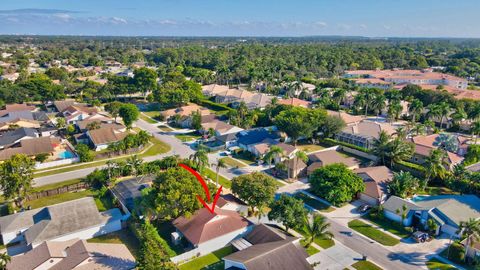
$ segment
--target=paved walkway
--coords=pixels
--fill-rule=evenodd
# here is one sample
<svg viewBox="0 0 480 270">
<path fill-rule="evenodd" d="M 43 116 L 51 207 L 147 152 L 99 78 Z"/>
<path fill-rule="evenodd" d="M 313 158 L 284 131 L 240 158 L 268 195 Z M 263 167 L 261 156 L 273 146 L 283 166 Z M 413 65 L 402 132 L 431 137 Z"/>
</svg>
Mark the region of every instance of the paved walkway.
<svg viewBox="0 0 480 270">
<path fill-rule="evenodd" d="M 336 240 L 334 246 L 313 255 L 306 259 L 312 264 L 315 264 L 314 270 L 342 270 L 349 267 L 356 262 L 362 259 L 363 256 L 357 252 L 356 252 L 337 241 Z"/>
</svg>

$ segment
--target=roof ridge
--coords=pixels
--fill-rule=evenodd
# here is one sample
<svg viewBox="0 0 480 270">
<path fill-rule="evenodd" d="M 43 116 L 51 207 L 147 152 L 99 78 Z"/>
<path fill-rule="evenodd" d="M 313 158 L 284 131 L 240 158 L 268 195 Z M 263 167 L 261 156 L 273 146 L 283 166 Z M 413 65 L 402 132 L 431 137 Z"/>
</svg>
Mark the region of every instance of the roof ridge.
<svg viewBox="0 0 480 270">
<path fill-rule="evenodd" d="M 293 241 L 294 240 L 290 241 L 288 238 L 282 240 L 269 242 L 257 244 L 252 246 L 253 247 L 261 245 L 271 244 L 273 243 L 284 242 L 283 244 L 276 246 L 272 249 L 267 250 L 267 251 L 262 253 L 257 256 L 256 256 L 244 261 L 246 262 L 243 263 L 246 263 L 272 253 L 272 252 L 284 247 L 285 246 L 292 243 Z"/>
</svg>

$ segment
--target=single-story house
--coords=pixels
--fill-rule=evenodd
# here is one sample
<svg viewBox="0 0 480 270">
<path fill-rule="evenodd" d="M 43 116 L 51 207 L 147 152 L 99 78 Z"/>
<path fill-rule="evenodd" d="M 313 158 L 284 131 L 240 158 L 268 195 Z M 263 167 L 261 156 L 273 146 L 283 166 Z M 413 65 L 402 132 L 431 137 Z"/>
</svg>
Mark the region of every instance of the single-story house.
<svg viewBox="0 0 480 270">
<path fill-rule="evenodd" d="M 118 142 L 124 139 L 128 134 L 128 132 L 122 132 L 113 128 L 99 128 L 101 129 L 96 129 L 87 131 L 86 133 L 95 150 L 96 151 L 100 151 L 104 149 L 107 149 L 109 144 Z"/>
<path fill-rule="evenodd" d="M 276 229 L 264 224 L 257 224 L 253 230 L 243 237 L 233 241 L 232 244 L 237 251 L 223 258 L 225 265 L 225 269 L 260 270 L 270 269 L 283 270 L 288 270 L 292 269 L 299 270 L 313 270 L 313 268 L 307 260 L 308 255 L 300 243 L 300 238 L 290 236 Z"/>
<path fill-rule="evenodd" d="M 214 120 L 207 122 L 201 124 L 201 132 L 205 134 L 208 134 L 210 130 L 214 130 L 214 136 L 221 136 L 227 134 L 235 133 L 245 130 L 241 128 L 219 120 L 218 119 L 214 119 Z"/>
<path fill-rule="evenodd" d="M 84 240 L 74 239 L 65 241 L 46 241 L 26 253 L 15 256 L 13 256 L 6 266 L 6 270 L 35 270 L 48 269 L 52 270 L 111 269 L 126 270 L 135 269 L 136 264 L 135 259 L 127 247 L 123 244 L 99 243 L 90 243 Z"/>
<path fill-rule="evenodd" d="M 388 184 L 393 178 L 393 174 L 391 170 L 385 166 L 378 166 L 374 167 L 359 168 L 354 170 L 355 173 L 363 179 L 365 186 L 365 191 L 358 194 L 358 198 L 366 202 L 371 205 L 379 205 L 383 203 L 386 199 L 388 194 Z"/>
<path fill-rule="evenodd" d="M 227 149 L 233 146 L 237 146 L 237 136 L 238 132 L 236 133 L 230 133 L 219 136 L 216 137 L 215 140 L 222 143 Z"/>
<path fill-rule="evenodd" d="M 455 237 L 459 237 L 460 222 L 467 221 L 471 218 L 476 219 L 480 219 L 480 199 L 475 195 L 439 195 L 437 196 L 421 196 L 414 198 L 414 201 L 405 200 L 395 196 L 391 196 L 383 205 L 385 216 L 390 219 L 401 222 L 401 218 L 403 205 L 408 209 L 406 211 L 407 215 L 403 222 L 405 226 L 410 226 L 416 224 L 426 226 L 428 219 L 432 219 L 438 224 L 437 233 L 445 233 Z"/>
<path fill-rule="evenodd" d="M 95 107 L 89 107 L 85 105 L 72 105 L 61 111 L 62 116 L 65 118 L 67 124 L 74 124 L 78 121 L 80 121 L 88 119 L 101 118 L 106 117 L 103 115 L 98 113 L 98 109 Z"/>
<path fill-rule="evenodd" d="M 255 145 L 265 141 L 265 140 L 269 139 L 277 141 L 281 140 L 280 139 L 280 134 L 276 130 L 267 128 L 256 128 L 258 129 L 253 129 L 241 131 L 242 132 L 237 133 L 237 143 L 240 148 L 246 151 L 253 153 L 255 152 L 254 147 Z"/>
<path fill-rule="evenodd" d="M 192 112 L 199 112 L 202 117 L 205 116 L 211 115 L 211 113 L 208 109 L 195 104 L 190 104 L 188 105 L 171 109 L 161 112 L 162 117 L 167 121 L 171 121 L 175 120 L 176 124 L 184 128 L 191 128 L 192 124 Z M 174 119 L 176 115 L 179 119 Z"/>
<path fill-rule="evenodd" d="M 335 139 L 339 141 L 344 142 L 361 147 L 368 149 L 372 148 L 375 140 L 379 138 L 380 131 L 385 131 L 389 135 L 393 135 L 396 131 L 396 130 L 400 125 L 383 122 L 377 122 L 365 120 L 345 127 L 342 131 L 335 135 Z"/>
<path fill-rule="evenodd" d="M 288 173 L 287 177 L 294 178 L 300 177 L 305 175 L 307 166 L 304 161 L 298 158 L 294 158 L 283 161 L 286 163 L 286 167 L 288 171 Z"/>
<path fill-rule="evenodd" d="M 7 104 L 5 105 L 5 109 L 1 110 L 0 111 L 0 117 L 2 117 L 8 114 L 9 113 L 19 111 L 29 111 L 31 112 L 36 110 L 36 107 L 34 106 L 23 103 L 19 104 Z"/>
<path fill-rule="evenodd" d="M 282 99 L 278 100 L 277 104 L 294 106 L 297 107 L 310 108 L 312 107 L 312 103 L 311 102 L 296 98 L 292 97 L 294 98 L 284 99 Z"/>
<path fill-rule="evenodd" d="M 18 143 L 22 140 L 36 138 L 40 136 L 36 130 L 37 129 L 29 128 L 19 128 L 14 130 L 5 132 L 1 134 L 0 135 L 0 149 L 4 149 L 9 147 Z"/>
<path fill-rule="evenodd" d="M 114 120 L 110 118 L 106 117 L 102 117 L 104 118 L 96 119 L 90 119 L 90 118 L 86 120 L 77 121 L 76 125 L 80 132 L 84 132 L 88 131 L 89 126 L 90 126 L 96 123 L 97 124 L 99 128 L 112 128 L 121 132 L 122 132 L 126 131 L 126 127 L 123 125 L 119 123 L 114 122 Z"/>
<path fill-rule="evenodd" d="M 198 209 L 190 218 L 180 217 L 174 220 L 172 224 L 176 228 L 176 232 L 172 233 L 172 239 L 174 243 L 178 243 L 183 237 L 195 251 L 195 254 L 204 255 L 223 247 L 227 245 L 233 240 L 243 236 L 246 233 L 251 230 L 252 223 L 235 211 L 222 209 L 216 206 L 214 214 L 205 208 Z"/>
<path fill-rule="evenodd" d="M 225 194 L 220 196 L 218 200 L 216 205 L 220 208 L 226 210 L 234 211 L 246 216 L 248 212 L 248 205 L 233 195 L 231 194 Z"/>
<path fill-rule="evenodd" d="M 6 149 L 0 150 L 0 160 L 6 160 L 16 154 L 24 154 L 32 157 L 36 156 L 40 154 L 48 154 L 52 155 L 56 150 L 62 143 L 59 138 L 51 137 L 37 137 L 39 138 L 25 139 L 20 141 L 18 145 Z"/>
<path fill-rule="evenodd" d="M 425 159 L 429 156 L 431 151 L 435 149 L 442 149 L 446 151 L 448 160 L 447 161 L 451 167 L 462 162 L 464 158 L 463 157 L 466 153 L 468 149 L 468 143 L 469 139 L 463 136 L 459 136 L 451 134 L 444 133 L 442 134 L 422 135 L 416 136 L 411 138 L 410 141 L 415 144 L 415 150 L 414 154 L 411 159 L 412 162 L 419 164 L 425 164 Z"/>
<path fill-rule="evenodd" d="M 346 157 L 338 152 L 337 150 L 324 150 L 326 151 L 321 151 L 313 153 L 308 155 L 309 160 L 309 164 L 307 170 L 307 175 L 311 174 L 317 169 L 321 167 L 337 163 L 345 164 L 349 169 L 355 169 L 359 168 L 360 162 L 356 158 L 350 157 Z"/>
<path fill-rule="evenodd" d="M 362 121 L 366 119 L 365 118 L 363 115 L 352 115 L 343 111 L 339 111 L 325 110 L 327 111 L 327 115 L 332 116 L 338 117 L 344 121 L 346 125 L 353 125 Z"/>
<path fill-rule="evenodd" d="M 263 158 L 268 152 L 272 146 L 276 146 L 282 149 L 282 156 L 276 157 L 276 159 L 272 161 L 274 162 L 272 163 L 277 163 L 282 161 L 286 159 L 291 159 L 295 157 L 295 153 L 299 152 L 298 151 L 298 150 L 295 146 L 283 143 L 269 138 L 260 143 L 257 144 L 252 147 L 253 152 L 251 153 L 254 155 L 258 158 Z"/>
<path fill-rule="evenodd" d="M 7 244 L 19 242 L 24 242 L 28 246 L 33 248 L 46 241 L 65 241 L 77 238 L 80 239 L 88 239 L 122 229 L 121 223 L 122 215 L 118 208 L 114 208 L 104 212 L 99 212 L 94 200 L 92 196 L 40 208 L 26 211 L 6 216 L 0 217 L 0 232 L 3 244 Z"/>
</svg>

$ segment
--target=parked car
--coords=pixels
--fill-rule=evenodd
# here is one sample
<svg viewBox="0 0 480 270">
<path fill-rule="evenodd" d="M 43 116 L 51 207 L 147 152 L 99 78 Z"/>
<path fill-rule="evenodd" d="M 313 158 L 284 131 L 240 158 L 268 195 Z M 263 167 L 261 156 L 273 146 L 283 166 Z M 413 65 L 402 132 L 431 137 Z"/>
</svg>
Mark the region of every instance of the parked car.
<svg viewBox="0 0 480 270">
<path fill-rule="evenodd" d="M 412 236 L 417 243 L 423 243 L 427 241 L 427 242 L 431 240 L 431 238 L 429 234 L 425 232 L 419 231 L 417 231 L 413 233 Z"/>
<path fill-rule="evenodd" d="M 357 209 L 359 213 L 364 213 L 368 211 L 370 208 L 371 210 L 371 206 L 367 204 L 362 204 L 364 205 L 359 206 Z"/>
</svg>

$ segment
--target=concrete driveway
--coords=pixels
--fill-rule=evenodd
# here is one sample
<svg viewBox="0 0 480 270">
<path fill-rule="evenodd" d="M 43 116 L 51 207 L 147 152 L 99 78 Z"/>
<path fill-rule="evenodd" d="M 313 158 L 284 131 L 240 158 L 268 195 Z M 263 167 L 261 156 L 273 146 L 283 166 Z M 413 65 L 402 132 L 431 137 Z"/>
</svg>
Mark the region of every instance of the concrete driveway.
<svg viewBox="0 0 480 270">
<path fill-rule="evenodd" d="M 313 269 L 320 270 L 342 270 L 348 267 L 354 263 L 362 259 L 362 255 L 345 246 L 341 242 L 336 241 L 334 246 L 315 254 L 311 256 L 306 260 L 313 264 L 319 262 Z"/>
<path fill-rule="evenodd" d="M 337 208 L 333 211 L 328 213 L 321 213 L 331 219 L 333 219 L 343 225 L 348 227 L 348 222 L 355 219 L 358 219 L 362 214 L 357 211 L 356 208 L 365 203 L 362 201 L 358 200 L 347 204 L 346 205 L 339 208 Z"/>
</svg>

